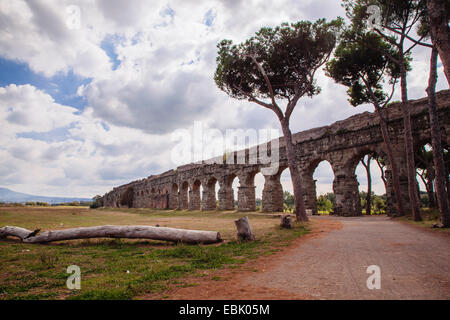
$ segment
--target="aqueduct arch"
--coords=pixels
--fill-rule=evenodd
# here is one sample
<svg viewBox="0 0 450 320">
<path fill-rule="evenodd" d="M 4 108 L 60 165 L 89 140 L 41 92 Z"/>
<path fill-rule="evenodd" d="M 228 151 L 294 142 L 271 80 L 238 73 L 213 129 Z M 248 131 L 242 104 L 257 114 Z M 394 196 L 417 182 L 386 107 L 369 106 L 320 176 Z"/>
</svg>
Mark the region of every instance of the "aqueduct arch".
<svg viewBox="0 0 450 320">
<path fill-rule="evenodd" d="M 313 174 L 315 168 L 321 161 L 326 160 L 331 164 L 334 174 L 333 189 L 335 196 L 334 214 L 338 215 L 351 216 L 361 215 L 361 206 L 355 168 L 364 154 L 374 152 L 384 158 L 386 165 L 387 213 L 392 214 L 396 212 L 391 182 L 390 165 L 385 153 L 385 149 L 380 130 L 378 117 L 374 113 L 364 112 L 329 125 L 300 132 L 293 135 L 297 164 L 303 186 L 305 206 L 313 212 L 317 212 L 316 189 Z M 255 192 L 254 177 L 266 165 L 259 162 L 252 164 L 248 163 L 249 155 L 261 146 L 245 150 L 246 164 L 211 163 L 206 161 L 184 165 L 169 171 L 117 187 L 104 195 L 104 206 L 109 207 L 120 207 L 120 196 L 130 187 L 134 189 L 133 207 L 144 207 L 197 210 L 216 210 L 215 182 L 219 183 L 218 197 L 218 210 L 234 210 L 234 193 L 232 185 L 234 178 L 239 178 L 237 202 L 239 211 L 255 211 Z M 386 111 L 390 137 L 393 144 L 394 159 L 399 169 L 401 195 L 408 205 L 408 182 L 406 172 L 406 158 L 404 154 L 403 129 L 403 121 L 399 103 L 390 105 Z M 263 212 L 282 211 L 282 187 L 280 181 L 280 176 L 287 163 L 283 139 L 279 139 L 280 170 L 274 174 L 264 176 L 265 180 L 262 201 Z M 428 98 L 410 101 L 414 142 L 419 145 L 422 141 L 430 141 L 429 117 L 428 112 Z M 437 93 L 438 110 L 440 121 L 443 145 L 450 146 L 450 90 L 445 90 Z M 236 159 L 239 151 L 230 156 Z M 200 185 L 204 190 L 200 196 Z M 155 190 L 163 191 L 158 194 Z"/>
</svg>

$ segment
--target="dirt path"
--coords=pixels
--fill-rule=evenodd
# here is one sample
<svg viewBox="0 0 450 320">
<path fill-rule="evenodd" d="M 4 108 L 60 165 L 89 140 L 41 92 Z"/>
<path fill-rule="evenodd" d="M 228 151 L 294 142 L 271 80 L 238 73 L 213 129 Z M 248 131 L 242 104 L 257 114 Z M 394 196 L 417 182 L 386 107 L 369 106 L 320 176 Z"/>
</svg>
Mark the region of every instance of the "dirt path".
<svg viewBox="0 0 450 320">
<path fill-rule="evenodd" d="M 213 281 L 210 274 L 197 281 L 198 286 L 173 290 L 168 297 L 172 299 L 450 299 L 450 236 L 439 235 L 390 220 L 387 216 L 376 217 L 333 218 L 313 217 L 313 232 L 304 239 L 300 239 L 288 249 L 277 255 L 259 259 L 246 270 L 235 273 L 231 271 L 219 271 L 214 274 L 222 277 L 223 281 Z M 366 281 L 369 276 L 366 272 L 368 265 L 378 265 L 381 270 L 381 289 L 369 290 L 366 285 Z"/>
</svg>

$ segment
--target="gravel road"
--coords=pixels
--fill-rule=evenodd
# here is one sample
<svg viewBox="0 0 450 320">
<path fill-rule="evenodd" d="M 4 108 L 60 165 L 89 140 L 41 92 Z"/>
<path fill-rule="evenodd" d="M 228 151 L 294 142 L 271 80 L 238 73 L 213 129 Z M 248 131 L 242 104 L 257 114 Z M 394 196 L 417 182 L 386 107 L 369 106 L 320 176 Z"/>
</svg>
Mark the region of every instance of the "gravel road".
<svg viewBox="0 0 450 320">
<path fill-rule="evenodd" d="M 288 254 L 282 256 L 264 271 L 251 275 L 242 280 L 253 286 L 263 285 L 268 288 L 281 290 L 312 299 L 450 299 L 450 237 L 425 230 L 392 220 L 385 216 L 372 216 L 370 217 L 315 217 L 311 219 L 333 219 L 342 223 L 342 229 L 329 231 L 322 236 L 310 239 L 289 250 Z M 381 289 L 368 290 L 366 283 L 369 275 L 366 268 L 371 265 L 378 265 L 381 271 Z"/>
</svg>

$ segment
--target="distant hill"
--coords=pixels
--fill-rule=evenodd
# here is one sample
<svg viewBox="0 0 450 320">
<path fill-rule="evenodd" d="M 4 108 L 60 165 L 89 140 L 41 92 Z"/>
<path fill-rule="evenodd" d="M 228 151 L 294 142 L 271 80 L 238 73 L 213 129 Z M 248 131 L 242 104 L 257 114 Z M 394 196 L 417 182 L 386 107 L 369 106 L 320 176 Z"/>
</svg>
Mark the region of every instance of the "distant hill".
<svg viewBox="0 0 450 320">
<path fill-rule="evenodd" d="M 81 202 L 92 201 L 92 199 L 88 198 L 77 198 L 55 197 L 39 196 L 16 192 L 6 188 L 0 188 L 0 202 L 11 202 L 22 203 L 30 201 L 35 202 L 46 202 L 50 204 L 54 204 L 70 202 L 77 201 Z"/>
</svg>

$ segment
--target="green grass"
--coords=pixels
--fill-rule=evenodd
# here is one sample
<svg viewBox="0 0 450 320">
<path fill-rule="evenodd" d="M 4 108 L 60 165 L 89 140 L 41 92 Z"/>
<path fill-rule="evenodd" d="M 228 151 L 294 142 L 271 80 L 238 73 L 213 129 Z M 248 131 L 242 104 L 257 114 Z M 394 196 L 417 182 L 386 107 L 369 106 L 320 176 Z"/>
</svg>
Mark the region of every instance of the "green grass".
<svg viewBox="0 0 450 320">
<path fill-rule="evenodd" d="M 49 244 L 24 244 L 13 238 L 0 239 L 0 299 L 131 299 L 154 293 L 163 294 L 172 283 L 181 286 L 192 286 L 196 283 L 185 283 L 184 278 L 188 275 L 195 274 L 202 270 L 211 270 L 225 268 L 238 268 L 246 262 L 262 255 L 272 254 L 309 231 L 308 225 L 296 225 L 292 230 L 280 229 L 278 219 L 255 213 L 247 213 L 258 240 L 251 242 L 239 242 L 235 240 L 235 232 L 234 220 L 244 215 L 232 212 L 200 212 L 151 210 L 147 209 L 91 210 L 84 208 L 9 208 L 0 208 L 0 227 L 6 225 L 14 225 L 32 229 L 39 227 L 44 230 L 83 226 L 110 224 L 139 224 L 168 226 L 184 228 L 220 231 L 225 242 L 217 245 L 196 245 L 174 244 L 158 241 L 148 241 L 117 239 L 98 239 L 67 241 Z M 66 281 L 69 274 L 65 271 L 69 265 L 78 265 L 81 270 L 81 290 L 69 290 L 66 286 Z"/>
<path fill-rule="evenodd" d="M 409 216 L 397 217 L 396 219 L 403 221 L 418 227 L 424 228 L 440 233 L 450 235 L 450 228 L 431 228 L 435 224 L 440 224 L 440 215 L 439 210 L 426 208 L 421 210 L 422 221 L 414 221 L 413 217 Z"/>
</svg>

